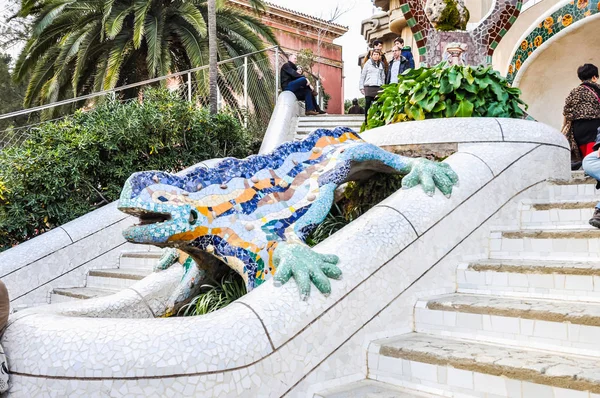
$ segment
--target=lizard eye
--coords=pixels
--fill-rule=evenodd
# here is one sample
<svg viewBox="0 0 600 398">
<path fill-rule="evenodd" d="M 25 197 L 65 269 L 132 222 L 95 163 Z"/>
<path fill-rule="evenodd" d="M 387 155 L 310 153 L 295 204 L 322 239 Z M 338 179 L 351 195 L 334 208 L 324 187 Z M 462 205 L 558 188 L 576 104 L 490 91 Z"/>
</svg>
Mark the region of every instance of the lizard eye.
<svg viewBox="0 0 600 398">
<path fill-rule="evenodd" d="M 190 213 L 189 219 L 189 223 L 192 225 L 196 224 L 197 221 L 199 217 L 198 213 L 196 210 L 192 209 Z"/>
</svg>

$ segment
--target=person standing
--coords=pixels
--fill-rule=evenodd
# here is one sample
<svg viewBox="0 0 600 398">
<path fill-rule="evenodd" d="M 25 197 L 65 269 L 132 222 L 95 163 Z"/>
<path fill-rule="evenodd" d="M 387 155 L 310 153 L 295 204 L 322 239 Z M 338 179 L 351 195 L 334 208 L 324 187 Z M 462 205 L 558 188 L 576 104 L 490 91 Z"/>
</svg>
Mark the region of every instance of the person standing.
<svg viewBox="0 0 600 398">
<path fill-rule="evenodd" d="M 563 131 L 569 139 L 572 149 L 579 149 L 583 158 L 582 165 L 585 173 L 599 181 L 596 187 L 600 186 L 600 85 L 598 84 L 599 74 L 598 68 L 592 64 L 584 64 L 578 68 L 577 73 L 579 78 L 582 82 L 579 86 L 572 90 L 566 99 L 563 113 L 566 121 Z M 600 202 L 595 206 L 594 213 L 588 224 L 600 229 Z"/>
<path fill-rule="evenodd" d="M 401 50 L 401 55 L 407 59 L 408 63 L 408 68 L 414 69 L 415 67 L 414 56 L 413 58 L 411 47 L 409 46 L 404 46 L 404 41 L 401 37 L 397 37 L 394 41 L 394 45 L 399 47 Z"/>
<path fill-rule="evenodd" d="M 317 115 L 318 113 L 315 109 L 312 93 L 313 89 L 312 87 L 306 78 L 297 72 L 298 67 L 296 66 L 297 58 L 296 54 L 292 54 L 288 57 L 288 61 L 281 67 L 280 76 L 281 87 L 283 91 L 292 91 L 296 96 L 298 98 L 305 101 L 306 106 L 305 115 Z"/>
<path fill-rule="evenodd" d="M 576 152 L 578 148 L 583 159 L 592 152 L 595 142 L 598 128 L 600 127 L 600 85 L 598 85 L 598 68 L 592 64 L 584 64 L 578 68 L 577 72 L 578 76 L 582 83 L 570 92 L 565 101 L 563 112 L 565 123 L 563 127 L 563 131 L 567 136 L 571 142 L 572 150 Z"/>
<path fill-rule="evenodd" d="M 368 110 L 378 93 L 381 87 L 385 82 L 385 70 L 381 59 L 382 55 L 379 50 L 372 50 L 371 58 L 363 67 L 359 83 L 359 86 L 362 94 L 365 95 L 365 124 L 367 121 Z"/>
<path fill-rule="evenodd" d="M 398 75 L 405 71 L 408 67 L 408 61 L 405 57 L 401 55 L 401 49 L 397 46 L 393 46 L 393 57 L 389 64 L 388 69 L 386 76 L 385 84 L 396 83 L 398 82 Z"/>
<path fill-rule="evenodd" d="M 358 102 L 358 99 L 354 98 L 352 101 L 352 106 L 349 108 L 348 113 L 349 114 L 363 114 L 365 113 L 364 108 L 361 107 Z"/>
<path fill-rule="evenodd" d="M 381 55 L 381 59 L 380 60 L 383 64 L 385 72 L 386 74 L 388 70 L 388 62 L 384 55 L 383 50 L 383 42 L 380 40 L 374 40 L 373 43 L 373 48 L 368 50 L 367 55 L 364 59 L 363 62 L 363 67 L 371 58 L 372 53 L 375 49 L 379 51 Z"/>
</svg>

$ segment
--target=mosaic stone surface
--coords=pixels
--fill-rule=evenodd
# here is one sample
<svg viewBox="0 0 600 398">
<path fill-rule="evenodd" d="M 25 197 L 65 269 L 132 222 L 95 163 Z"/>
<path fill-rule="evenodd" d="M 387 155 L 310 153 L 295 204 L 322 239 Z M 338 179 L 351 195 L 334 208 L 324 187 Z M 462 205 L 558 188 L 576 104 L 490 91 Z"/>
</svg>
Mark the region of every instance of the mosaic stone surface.
<svg viewBox="0 0 600 398">
<path fill-rule="evenodd" d="M 600 0 L 577 0 L 566 4 L 562 7 L 549 15 L 529 33 L 519 46 L 512 58 L 508 69 L 507 80 L 512 83 L 524 63 L 532 54 L 535 51 L 552 37 L 563 30 L 592 15 L 597 14 L 600 10 Z"/>
<path fill-rule="evenodd" d="M 182 261 L 187 271 L 180 288 L 172 300 L 174 304 L 189 296 L 206 272 L 210 277 L 213 265 L 206 264 L 207 254 L 222 261 L 241 275 L 250 291 L 272 277 L 280 285 L 294 276 L 303 300 L 309 296 L 311 280 L 322 293 L 329 294 L 331 289 L 328 278 L 339 278 L 341 273 L 336 255 L 315 253 L 304 243 L 304 239 L 327 215 L 333 202 L 335 189 L 344 182 L 366 176 L 365 171 L 371 170 L 407 174 L 403 182 L 405 189 L 421 184 L 426 193 L 433 195 L 436 185 L 446 196 L 450 195 L 459 178 L 447 164 L 431 162 L 425 159 L 412 159 L 392 154 L 364 141 L 351 129 L 339 127 L 332 131 L 323 129 L 314 131 L 304 141 L 284 143 L 269 154 L 251 156 L 243 160 L 228 158 L 209 168 L 197 168 L 182 176 L 155 171 L 135 173 L 126 182 L 120 198 L 119 209 L 140 218 L 141 224 L 124 230 L 124 236 L 131 242 L 178 248 L 196 261 Z"/>
<path fill-rule="evenodd" d="M 440 32 L 436 30 L 428 19 L 424 11 L 424 0 L 400 0 L 400 7 L 412 31 L 418 47 L 421 63 L 432 66 L 442 61 L 442 52 L 446 44 L 453 42 L 459 42 L 466 43 L 469 47 L 467 54 L 467 61 L 472 65 L 487 64 L 491 63 L 491 56 L 502 38 L 514 23 L 519 14 L 522 4 L 522 0 L 496 0 L 492 12 L 472 30 L 466 31 Z"/>
</svg>

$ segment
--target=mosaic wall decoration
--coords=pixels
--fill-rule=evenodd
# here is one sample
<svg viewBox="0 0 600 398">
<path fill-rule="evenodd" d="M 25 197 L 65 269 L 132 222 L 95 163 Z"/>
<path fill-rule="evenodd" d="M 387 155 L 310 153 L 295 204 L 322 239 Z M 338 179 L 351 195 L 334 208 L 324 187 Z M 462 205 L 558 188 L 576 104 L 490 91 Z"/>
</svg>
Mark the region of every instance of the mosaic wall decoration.
<svg viewBox="0 0 600 398">
<path fill-rule="evenodd" d="M 530 57 L 532 53 L 553 36 L 559 32 L 570 27 L 576 23 L 600 11 L 600 4 L 599 0 L 579 0 L 572 1 L 549 15 L 527 35 L 518 48 L 512 58 L 508 69 L 507 80 L 512 83 L 524 62 Z M 592 38 L 588 40 L 596 40 Z"/>
<path fill-rule="evenodd" d="M 367 170 L 407 174 L 403 181 L 404 187 L 411 187 L 421 183 L 426 192 L 432 196 L 436 186 L 445 194 L 449 196 L 458 178 L 448 165 L 423 159 L 413 159 L 392 154 L 364 141 L 351 129 L 339 127 L 334 130 L 316 130 L 302 141 L 284 143 L 269 154 L 251 156 L 242 160 L 227 157 L 212 168 L 199 167 L 182 176 L 156 171 L 134 173 L 126 182 L 119 203 L 119 209 L 140 219 L 141 223 L 124 230 L 124 237 L 131 242 L 178 248 L 192 257 L 197 266 L 187 266 L 188 273 L 203 265 L 206 253 L 219 259 L 240 274 L 250 291 L 272 277 L 277 285 L 294 277 L 299 287 L 302 299 L 308 297 L 311 280 L 324 295 L 330 292 L 329 278 L 339 278 L 342 271 L 336 266 L 338 256 L 320 254 L 310 249 L 303 240 L 327 215 L 333 202 L 335 189 L 344 182 L 355 179 L 357 174 Z M 190 278 L 184 276 L 187 286 L 191 283 Z"/>
<path fill-rule="evenodd" d="M 442 51 L 449 42 L 461 42 L 468 45 L 468 60 L 471 65 L 486 64 L 491 63 L 491 56 L 502 38 L 514 23 L 519 14 L 522 4 L 522 0 L 496 0 L 492 11 L 473 31 L 461 31 L 441 32 L 436 30 L 428 19 L 425 13 L 423 0 L 400 0 L 400 7 L 413 33 L 420 55 L 420 62 L 425 65 L 435 65 L 441 61 L 443 56 Z"/>
</svg>

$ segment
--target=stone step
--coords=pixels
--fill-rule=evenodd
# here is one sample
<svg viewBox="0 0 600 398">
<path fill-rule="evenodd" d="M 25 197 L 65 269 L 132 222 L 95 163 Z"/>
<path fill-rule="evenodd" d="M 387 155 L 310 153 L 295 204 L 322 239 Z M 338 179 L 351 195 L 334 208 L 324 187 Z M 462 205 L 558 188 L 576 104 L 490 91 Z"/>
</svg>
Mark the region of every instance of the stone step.
<svg viewBox="0 0 600 398">
<path fill-rule="evenodd" d="M 433 395 L 422 392 L 409 390 L 377 381 L 365 379 L 360 381 L 329 389 L 313 395 L 314 398 L 439 398 L 439 395 Z"/>
<path fill-rule="evenodd" d="M 51 292 L 50 299 L 50 303 L 55 303 L 68 301 L 72 301 L 106 296 L 119 292 L 115 289 L 106 289 L 87 287 L 74 287 L 72 288 L 56 288 Z"/>
<path fill-rule="evenodd" d="M 597 343 L 600 332 L 600 304 L 569 301 L 502 297 L 486 295 L 451 294 L 418 301 L 415 307 L 415 328 L 417 332 L 460 338 L 473 339 L 479 341 L 556 351 L 571 354 L 600 356 L 600 347 Z"/>
<path fill-rule="evenodd" d="M 502 260 L 485 260 L 469 263 L 460 264 L 457 268 L 457 291 L 461 293 L 484 294 L 512 297 L 520 297 L 582 301 L 600 302 L 600 262 L 555 261 L 549 260 L 519 259 L 506 259 Z"/>
<path fill-rule="evenodd" d="M 551 226 L 557 227 L 573 225 L 587 225 L 589 220 L 592 216 L 596 205 L 599 201 L 587 200 L 569 200 L 565 201 L 541 203 L 521 204 L 520 219 L 522 228 L 547 228 Z"/>
<path fill-rule="evenodd" d="M 491 232 L 490 237 L 490 258 L 498 259 L 509 258 L 536 258 L 586 260 L 598 259 L 600 255 L 600 229 L 589 226 L 579 226 L 575 228 L 563 229 L 526 229 L 514 231 Z"/>
<path fill-rule="evenodd" d="M 364 120 L 362 118 L 360 121 L 354 120 L 347 120 L 349 121 L 341 120 L 321 121 L 315 122 L 311 120 L 298 121 L 298 128 L 304 128 L 308 127 L 319 128 L 328 128 L 332 129 L 336 127 L 344 127 L 361 126 Z"/>
<path fill-rule="evenodd" d="M 123 268 L 127 268 L 146 269 L 153 270 L 154 266 L 157 264 L 163 253 L 161 249 L 160 251 L 129 251 L 121 253 L 119 260 L 119 267 L 123 269 Z"/>
<path fill-rule="evenodd" d="M 297 121 L 303 121 L 312 120 L 320 121 L 343 120 L 364 120 L 364 115 L 349 115 L 323 114 L 325 115 L 304 116 L 300 116 Z"/>
<path fill-rule="evenodd" d="M 600 375 L 598 358 L 540 351 L 495 344 L 478 342 L 414 333 L 372 342 L 369 348 L 368 372 L 370 376 L 394 385 L 413 386 L 422 386 L 444 392 L 444 396 L 545 398 L 566 397 L 598 397 L 588 392 L 600 393 Z"/>
<path fill-rule="evenodd" d="M 299 135 L 307 135 L 318 129 L 323 128 L 327 128 L 331 130 L 336 127 L 338 127 L 337 125 L 335 126 L 327 126 L 317 125 L 315 126 L 298 126 L 296 129 L 296 134 Z M 343 127 L 348 127 L 357 132 L 359 131 L 361 126 L 359 125 L 347 125 Z"/>
<path fill-rule="evenodd" d="M 100 269 L 90 270 L 87 277 L 87 287 L 117 289 L 123 289 L 128 287 L 140 280 L 149 275 L 152 271 L 147 269 L 125 268 L 115 268 L 113 269 Z"/>
</svg>

